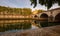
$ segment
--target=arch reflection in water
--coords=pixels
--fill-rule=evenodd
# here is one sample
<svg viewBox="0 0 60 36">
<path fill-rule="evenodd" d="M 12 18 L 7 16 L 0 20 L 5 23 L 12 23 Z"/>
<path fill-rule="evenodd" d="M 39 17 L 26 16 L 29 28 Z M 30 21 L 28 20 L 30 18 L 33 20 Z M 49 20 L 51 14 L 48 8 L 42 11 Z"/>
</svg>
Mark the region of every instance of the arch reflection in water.
<svg viewBox="0 0 60 36">
<path fill-rule="evenodd" d="M 34 23 L 39 25 L 39 27 L 47 27 L 48 25 L 48 21 L 41 21 L 35 20 Z"/>
<path fill-rule="evenodd" d="M 46 27 L 58 25 L 60 25 L 60 23 L 50 22 L 46 21 L 42 21 L 34 20 L 34 22 L 36 25 L 37 23 L 39 27 Z M 39 26 L 39 25 L 40 25 L 41 26 Z"/>
</svg>

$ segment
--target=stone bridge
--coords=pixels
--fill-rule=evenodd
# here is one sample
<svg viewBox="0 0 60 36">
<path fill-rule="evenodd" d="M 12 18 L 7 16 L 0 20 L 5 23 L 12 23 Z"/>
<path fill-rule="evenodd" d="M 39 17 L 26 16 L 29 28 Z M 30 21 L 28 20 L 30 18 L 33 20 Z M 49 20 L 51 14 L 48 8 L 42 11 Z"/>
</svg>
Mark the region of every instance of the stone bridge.
<svg viewBox="0 0 60 36">
<path fill-rule="evenodd" d="M 47 18 L 48 21 L 60 21 L 60 8 L 56 8 L 56 9 L 49 10 L 41 13 L 39 13 L 33 16 L 33 18 Z"/>
</svg>

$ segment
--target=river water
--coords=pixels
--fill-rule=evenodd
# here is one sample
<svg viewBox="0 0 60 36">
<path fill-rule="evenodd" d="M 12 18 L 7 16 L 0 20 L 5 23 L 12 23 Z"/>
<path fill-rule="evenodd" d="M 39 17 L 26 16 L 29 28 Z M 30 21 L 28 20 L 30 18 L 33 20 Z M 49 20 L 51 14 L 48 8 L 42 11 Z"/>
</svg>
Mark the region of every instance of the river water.
<svg viewBox="0 0 60 36">
<path fill-rule="evenodd" d="M 44 21 L 32 20 L 31 22 L 29 21 L 20 22 L 10 23 L 5 23 L 0 25 L 0 33 L 3 32 L 13 32 L 26 30 L 31 30 L 39 28 L 52 26 L 59 25 L 60 25 L 60 23 L 59 22 L 55 23 L 57 22 L 52 22 Z"/>
</svg>

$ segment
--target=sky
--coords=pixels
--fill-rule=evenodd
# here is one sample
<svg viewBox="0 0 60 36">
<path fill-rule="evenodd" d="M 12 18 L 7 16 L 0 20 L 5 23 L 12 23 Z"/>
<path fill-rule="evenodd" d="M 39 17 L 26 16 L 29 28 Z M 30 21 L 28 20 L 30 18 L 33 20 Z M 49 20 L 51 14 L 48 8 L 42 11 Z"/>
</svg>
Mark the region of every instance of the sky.
<svg viewBox="0 0 60 36">
<path fill-rule="evenodd" d="M 46 7 L 39 4 L 34 8 L 33 9 L 33 4 L 31 7 L 31 3 L 30 0 L 0 0 L 0 6 L 4 6 L 11 7 L 22 8 L 31 8 L 33 10 L 38 9 L 42 9 L 40 10 L 44 9 L 42 10 L 47 10 Z M 52 9 L 60 7 L 60 5 L 59 7 L 57 3 L 53 5 L 51 9 Z"/>
</svg>

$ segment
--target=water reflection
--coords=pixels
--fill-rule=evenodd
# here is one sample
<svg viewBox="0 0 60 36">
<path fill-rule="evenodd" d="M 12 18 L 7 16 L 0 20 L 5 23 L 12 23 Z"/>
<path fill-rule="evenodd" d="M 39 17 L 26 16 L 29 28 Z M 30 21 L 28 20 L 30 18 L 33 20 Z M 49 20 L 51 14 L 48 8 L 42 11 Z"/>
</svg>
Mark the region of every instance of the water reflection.
<svg viewBox="0 0 60 36">
<path fill-rule="evenodd" d="M 34 20 L 35 25 L 36 24 L 37 24 L 41 25 L 38 27 L 47 27 L 51 26 L 60 25 L 60 22 L 54 22 L 42 21 Z"/>
<path fill-rule="evenodd" d="M 39 28 L 38 25 L 33 22 L 32 23 L 31 27 L 33 28 L 30 29 L 35 29 Z"/>
<path fill-rule="evenodd" d="M 21 22 L 19 23 L 8 24 L 3 24 L 3 26 L 0 26 L 0 32 L 2 32 L 12 30 L 21 30 L 30 29 L 31 27 L 31 23 L 27 22 Z"/>
<path fill-rule="evenodd" d="M 50 21 L 50 23 L 47 21 L 43 21 L 35 20 L 31 20 L 31 22 L 29 21 L 25 22 L 27 21 L 21 22 L 9 23 L 5 24 L 4 22 L 4 24 L 0 24 L 0 32 L 4 32 L 6 31 L 10 32 L 8 31 L 13 32 L 19 31 L 28 30 L 35 29 L 43 27 L 47 27 L 51 26 L 60 25 L 60 23 L 54 23 L 56 22 L 51 23 Z M 19 19 L 19 21 L 20 21 L 20 20 Z"/>
</svg>

